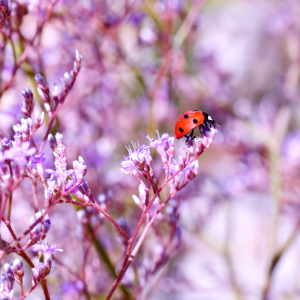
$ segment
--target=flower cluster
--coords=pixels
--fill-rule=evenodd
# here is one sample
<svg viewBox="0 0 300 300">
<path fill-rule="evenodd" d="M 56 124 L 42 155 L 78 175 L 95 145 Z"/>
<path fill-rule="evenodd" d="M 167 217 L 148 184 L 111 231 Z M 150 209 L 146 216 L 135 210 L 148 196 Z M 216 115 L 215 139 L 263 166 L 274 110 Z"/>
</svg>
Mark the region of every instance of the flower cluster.
<svg viewBox="0 0 300 300">
<path fill-rule="evenodd" d="M 51 119 L 54 115 L 55 116 L 60 107 L 64 102 L 68 94 L 74 83 L 81 68 L 82 56 L 77 49 L 75 52 L 75 59 L 73 69 L 70 73 L 65 73 L 63 79 L 61 79 L 61 86 L 54 84 L 53 93 L 53 102 L 51 99 L 48 85 L 46 83 L 45 79 L 39 74 L 35 75 L 35 79 L 38 85 L 38 92 L 43 102 L 48 115 Z"/>
<path fill-rule="evenodd" d="M 164 133 L 161 137 L 157 132 L 158 137 L 155 139 L 147 137 L 150 141 L 150 145 L 148 146 L 142 145 L 140 148 L 138 144 L 132 143 L 133 149 L 131 147 L 127 147 L 128 153 L 129 154 L 121 163 L 121 170 L 123 173 L 135 176 L 141 183 L 139 190 L 140 192 L 140 199 L 135 195 L 132 196 L 136 204 L 141 208 L 143 207 L 141 199 L 145 198 L 144 193 L 145 185 L 138 174 L 141 174 L 145 179 L 149 180 L 152 186 L 157 185 L 156 175 L 154 173 L 151 167 L 153 160 L 148 149 L 152 148 L 156 149 L 162 160 L 163 166 L 165 170 L 167 180 L 171 176 L 170 180 L 168 182 L 172 192 L 169 194 L 173 196 L 199 173 L 199 164 L 196 159 L 207 149 L 211 146 L 213 140 L 218 130 L 213 126 L 211 128 L 207 128 L 203 137 L 197 137 L 192 140 L 192 146 L 186 146 L 181 149 L 181 154 L 179 155 L 178 162 L 173 158 L 175 153 L 174 141 L 174 137 L 170 137 L 168 133 Z"/>
<path fill-rule="evenodd" d="M 80 186 L 82 191 L 87 191 L 89 194 L 87 183 L 83 178 L 86 174 L 87 170 L 86 164 L 81 156 L 77 160 L 73 161 L 73 169 L 67 170 L 67 163 L 65 147 L 62 142 L 63 135 L 57 132 L 54 138 L 50 133 L 48 138 L 50 145 L 53 150 L 55 170 L 47 169 L 44 171 L 52 176 L 47 180 L 47 186 L 48 186 L 45 190 L 45 208 L 49 207 L 54 201 L 62 195 L 70 202 L 72 202 L 72 199 L 69 194 L 71 192 L 75 194 L 80 200 L 86 202 L 86 198 L 83 200 L 84 196 L 79 190 L 78 187 Z"/>
<path fill-rule="evenodd" d="M 50 245 L 47 243 L 45 244 L 37 244 L 31 249 L 36 252 L 40 251 L 43 252 L 44 262 L 37 265 L 37 267 L 32 268 L 33 277 L 32 280 L 32 286 L 36 286 L 43 278 L 49 274 L 52 266 L 52 253 L 56 251 L 57 252 L 61 252 L 64 250 L 60 249 L 56 249 L 57 245 L 53 244 L 54 245 Z"/>
<path fill-rule="evenodd" d="M 128 155 L 121 164 L 121 171 L 126 174 L 132 175 L 140 181 L 139 190 L 139 196 L 132 195 L 133 200 L 142 211 L 140 219 L 136 229 L 131 238 L 131 242 L 127 247 L 126 256 L 123 263 L 123 266 L 114 285 L 110 291 L 108 298 L 112 295 L 117 285 L 123 278 L 127 269 L 137 253 L 144 240 L 148 230 L 153 226 L 154 221 L 160 216 L 163 209 L 168 203 L 172 203 L 167 208 L 167 215 L 164 219 L 172 230 L 167 246 L 158 245 L 162 250 L 156 262 L 154 269 L 142 268 L 144 274 L 143 277 L 147 279 L 149 275 L 157 270 L 178 247 L 180 243 L 180 231 L 177 224 L 179 216 L 179 207 L 180 203 L 179 199 L 174 199 L 177 193 L 187 185 L 199 172 L 199 165 L 197 159 L 204 151 L 210 147 L 217 131 L 214 125 L 204 131 L 203 138 L 190 139 L 188 145 L 182 148 L 179 157 L 179 162 L 173 159 L 175 153 L 174 138 L 165 133 L 161 136 L 157 132 L 158 136 L 156 139 L 147 138 L 151 141 L 149 146 L 142 145 L 140 148 L 138 144 L 132 143 L 133 149 L 127 147 Z M 153 160 L 150 154 L 149 148 L 156 149 L 161 158 L 166 175 L 163 183 L 159 186 L 158 178 L 151 167 Z M 134 248 L 132 250 L 132 244 L 137 236 L 140 227 L 144 219 L 146 223 L 142 233 L 138 239 Z M 160 193 L 166 185 L 170 186 L 169 192 L 163 191 L 166 198 L 164 201 Z M 154 231 L 161 231 L 158 227 Z"/>
<path fill-rule="evenodd" d="M 34 111 L 35 103 L 32 91 L 28 87 L 22 91 L 23 99 L 23 105 L 21 109 L 25 117 L 21 119 L 21 122 L 13 126 L 14 133 L 13 140 L 0 135 L 0 178 L 1 200 L 0 218 L 12 234 L 14 242 L 9 243 L 3 241 L 5 248 L 1 251 L 0 260 L 5 254 L 16 253 L 24 257 L 32 268 L 33 276 L 31 289 L 25 294 L 23 284 L 24 269 L 22 260 L 16 259 L 10 264 L 4 264 L 5 273 L 1 275 L 0 294 L 0 299 L 13 299 L 13 285 L 15 280 L 21 287 L 21 299 L 27 297 L 36 286 L 49 274 L 52 264 L 52 253 L 56 251 L 61 252 L 55 245 L 37 244 L 45 239 L 50 229 L 51 224 L 48 213 L 52 204 L 61 201 L 63 197 L 68 197 L 70 192 L 83 182 L 83 178 L 86 173 L 86 166 L 82 157 L 73 162 L 73 169 L 67 170 L 65 147 L 62 142 L 62 135 L 58 133 L 54 137 L 49 133 L 55 117 L 74 83 L 81 66 L 82 57 L 77 50 L 73 69 L 62 81 L 62 90 L 55 86 L 52 101 L 47 84 L 40 74 L 35 77 L 38 84 L 38 92 L 43 101 L 49 122 L 45 137 L 39 149 L 32 138 L 36 132 L 44 123 L 44 112 Z M 39 181 L 45 190 L 45 208 L 31 217 L 28 229 L 18 238 L 16 236 L 11 225 L 11 215 L 13 192 L 25 177 L 29 177 L 33 189 L 35 210 L 39 210 L 37 185 Z M 47 157 L 42 151 L 48 136 L 53 151 L 55 170 L 45 170 L 51 177 L 45 180 L 44 169 L 43 165 Z M 42 251 L 44 255 L 44 262 L 39 264 L 35 267 L 24 251 L 32 247 L 33 251 Z M 0 2 L 0 22 L 3 15 L 5 1 Z M 28 243 L 21 247 L 20 241 L 24 238 L 29 235 Z M 74 184 L 70 187 L 70 179 L 74 179 Z M 32 119 L 33 112 L 35 117 Z M 7 206 L 7 214 L 5 211 Z"/>
<path fill-rule="evenodd" d="M 29 241 L 28 242 L 27 247 L 33 245 L 37 243 L 35 242 L 41 241 L 45 239 L 48 232 L 50 228 L 51 223 L 48 215 L 47 215 L 41 219 L 43 220 L 37 224 L 30 233 Z M 34 224 L 36 220 L 37 220 L 43 216 L 44 210 L 41 211 L 43 212 L 38 212 L 34 215 L 36 216 L 31 217 L 30 221 L 30 225 Z"/>
<path fill-rule="evenodd" d="M 4 138 L 0 141 L 1 145 L 0 156 L 0 185 L 2 190 L 7 194 L 9 194 L 14 185 L 18 184 L 24 178 L 26 174 L 25 166 L 28 161 L 29 157 L 35 154 L 36 150 L 35 148 L 30 148 L 30 143 L 28 142 L 23 143 L 17 140 L 19 136 L 15 136 L 15 141 L 13 142 L 6 138 Z"/>
<path fill-rule="evenodd" d="M 49 274 L 52 266 L 52 253 L 56 251 L 57 252 L 62 252 L 62 249 L 57 249 L 57 245 L 50 245 L 47 243 L 45 244 L 36 244 L 32 249 L 36 252 L 40 251 L 43 253 L 44 261 L 43 263 L 39 263 L 37 266 L 32 268 L 32 283 L 31 288 L 25 296 L 24 293 L 23 281 L 24 273 L 23 262 L 22 258 L 20 259 L 15 259 L 9 264 L 7 263 L 4 265 L 5 273 L 2 274 L 0 280 L 1 280 L 0 287 L 0 299 L 4 299 L 13 300 L 13 296 L 14 292 L 13 287 L 15 281 L 20 285 L 21 291 L 21 300 L 28 296 L 31 291 L 36 288 L 36 287 L 41 281 L 44 278 Z"/>
<path fill-rule="evenodd" d="M 23 262 L 22 258 L 19 259 L 14 259 L 11 263 L 11 264 L 6 263 L 4 266 L 5 271 L 6 272 L 1 275 L 0 294 L 0 298 L 3 299 L 13 300 L 13 296 L 14 292 L 13 287 L 15 280 L 20 286 L 23 294 L 23 279 L 24 273 Z"/>
</svg>

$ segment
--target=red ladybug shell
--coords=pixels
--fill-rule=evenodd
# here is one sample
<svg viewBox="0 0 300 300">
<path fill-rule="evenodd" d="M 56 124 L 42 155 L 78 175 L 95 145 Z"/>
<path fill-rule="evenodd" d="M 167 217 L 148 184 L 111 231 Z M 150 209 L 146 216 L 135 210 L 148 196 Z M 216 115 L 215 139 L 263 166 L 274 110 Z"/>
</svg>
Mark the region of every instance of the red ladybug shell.
<svg viewBox="0 0 300 300">
<path fill-rule="evenodd" d="M 193 111 L 188 111 L 181 115 L 178 119 L 176 123 L 175 129 L 175 133 L 176 139 L 179 139 L 186 135 L 187 133 L 198 126 L 202 124 L 205 119 L 205 117 L 201 111 L 199 110 L 191 110 Z"/>
</svg>

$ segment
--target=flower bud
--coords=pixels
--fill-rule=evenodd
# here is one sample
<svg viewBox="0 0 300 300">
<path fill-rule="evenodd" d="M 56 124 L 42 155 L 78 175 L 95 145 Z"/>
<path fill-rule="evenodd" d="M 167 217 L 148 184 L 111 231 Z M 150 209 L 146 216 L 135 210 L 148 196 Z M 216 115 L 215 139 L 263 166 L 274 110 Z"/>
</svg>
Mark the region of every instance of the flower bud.
<svg viewBox="0 0 300 300">
<path fill-rule="evenodd" d="M 43 222 L 41 235 L 40 240 L 44 240 L 45 239 L 48 232 L 50 228 L 51 223 L 49 218 L 47 214 L 45 221 Z"/>
<path fill-rule="evenodd" d="M 10 291 L 11 289 L 11 282 L 10 282 L 6 273 L 2 273 L 4 274 L 1 274 L 0 278 L 1 280 L 1 284 L 4 288 L 5 291 Z"/>
<path fill-rule="evenodd" d="M 28 123 L 26 119 L 22 118 L 21 121 L 22 138 L 23 142 L 27 141 L 29 138 L 29 134 L 30 136 L 29 130 Z"/>
<path fill-rule="evenodd" d="M 50 134 L 48 135 L 48 139 L 51 149 L 54 150 L 55 150 L 56 146 L 56 143 L 54 138 L 52 134 Z"/>
<path fill-rule="evenodd" d="M 53 87 L 53 99 L 57 105 L 60 101 L 60 89 L 59 85 L 55 83 Z"/>
<path fill-rule="evenodd" d="M 55 135 L 55 139 L 57 144 L 58 145 L 56 146 L 63 145 L 62 141 L 63 135 L 60 133 L 58 131 Z"/>
<path fill-rule="evenodd" d="M 143 184 L 140 184 L 139 187 L 139 193 L 140 199 L 142 203 L 145 203 L 146 197 L 146 192 L 144 187 Z"/>
<path fill-rule="evenodd" d="M 44 120 L 44 112 L 42 112 L 39 118 L 39 113 L 36 111 L 34 120 L 33 125 L 35 131 L 43 124 Z"/>
<path fill-rule="evenodd" d="M 9 139 L 6 137 L 4 137 L 1 142 L 1 147 L 3 150 L 7 150 L 9 149 L 11 144 Z"/>
<path fill-rule="evenodd" d="M 49 188 L 45 190 L 45 208 L 48 208 L 51 204 L 53 200 L 55 195 L 53 189 L 49 189 Z"/>
<path fill-rule="evenodd" d="M 14 135 L 14 141 L 12 143 L 14 148 L 18 148 L 21 147 L 22 141 L 22 136 L 20 132 L 16 132 Z"/>
<path fill-rule="evenodd" d="M 11 264 L 6 263 L 4 266 L 5 271 L 7 276 L 7 278 L 9 282 L 9 290 L 10 290 L 13 288 L 14 280 L 15 282 L 13 270 L 12 269 L 10 265 Z"/>
<path fill-rule="evenodd" d="M 34 286 L 38 284 L 46 275 L 46 267 L 43 263 L 39 263 L 37 267 L 32 268 L 33 277 L 32 280 L 32 286 Z"/>
<path fill-rule="evenodd" d="M 142 210 L 143 210 L 144 206 L 141 201 L 137 196 L 133 194 L 132 197 L 137 206 Z"/>
<path fill-rule="evenodd" d="M 24 96 L 23 107 L 21 109 L 24 114 L 28 117 L 30 117 L 32 113 L 34 106 L 33 94 L 32 93 L 29 87 L 28 87 L 22 90 L 22 92 L 23 98 Z"/>
<path fill-rule="evenodd" d="M 197 176 L 199 172 L 199 162 L 196 160 L 194 163 L 192 171 L 194 176 Z"/>
<path fill-rule="evenodd" d="M 81 186 L 83 190 L 86 195 L 90 195 L 91 193 L 91 191 L 86 180 L 83 179 L 81 185 L 79 186 Z"/>
<path fill-rule="evenodd" d="M 179 174 L 175 176 L 174 181 L 174 187 L 177 192 L 179 189 L 181 178 L 181 177 Z"/>
<path fill-rule="evenodd" d="M 12 269 L 15 275 L 21 277 L 25 276 L 24 275 L 23 261 L 21 257 L 20 259 L 17 259 L 13 260 L 12 265 Z"/>
</svg>

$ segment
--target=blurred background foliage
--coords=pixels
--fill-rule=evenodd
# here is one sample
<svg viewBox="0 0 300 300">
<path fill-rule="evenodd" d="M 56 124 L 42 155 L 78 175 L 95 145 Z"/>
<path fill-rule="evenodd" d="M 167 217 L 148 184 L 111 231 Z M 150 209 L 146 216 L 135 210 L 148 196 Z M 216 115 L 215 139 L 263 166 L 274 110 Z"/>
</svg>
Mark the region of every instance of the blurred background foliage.
<svg viewBox="0 0 300 300">
<path fill-rule="evenodd" d="M 299 261 L 300 249 L 298 231 L 300 224 L 299 176 L 300 160 L 300 107 L 299 103 L 300 27 L 300 4 L 298 0 L 193 0 L 137 1 L 71 0 L 57 1 L 53 7 L 48 1 L 11 1 L 12 16 L 0 36 L 0 58 L 1 82 L 0 123 L 2 136 L 13 137 L 12 125 L 20 122 L 22 102 L 21 90 L 27 86 L 36 91 L 34 75 L 38 73 L 43 75 L 50 87 L 71 68 L 75 49 L 83 54 L 82 70 L 56 121 L 53 131 L 63 133 L 69 163 L 82 155 L 88 167 L 87 179 L 94 194 L 105 200 L 111 214 L 132 231 L 138 219 L 139 211 L 132 199 L 132 194 L 137 194 L 138 182 L 120 172 L 120 163 L 126 153 L 125 146 L 134 141 L 147 144 L 146 136 L 156 137 L 155 129 L 173 135 L 177 118 L 187 110 L 199 109 L 208 112 L 221 126 L 212 147 L 200 157 L 200 174 L 178 197 L 177 201 L 181 201 L 179 221 L 181 244 L 177 250 L 172 252 L 154 275 L 150 271 L 161 251 L 161 245 L 155 233 L 150 233 L 133 269 L 129 269 L 123 283 L 132 288 L 128 295 L 120 290 L 115 299 L 130 299 L 135 292 L 137 299 L 268 299 L 299 299 L 300 285 Z M 77 274 L 84 272 L 85 280 L 93 299 L 102 299 L 115 278 L 112 269 L 120 267 L 123 248 L 115 231 L 107 222 L 101 223 L 93 247 L 87 237 L 89 228 L 95 227 L 100 218 L 88 209 L 84 220 L 76 218 L 76 210 L 70 205 L 60 205 L 51 214 L 52 226 L 48 240 L 65 250 L 48 278 L 52 299 L 80 299 L 85 292 Z M 33 212 L 31 192 L 24 184 L 16 193 L 13 218 L 19 220 L 14 231 L 21 233 Z M 45 149 L 47 157 L 46 168 L 52 166 L 53 160 L 49 145 Z M 165 173 L 158 163 L 155 170 L 162 179 Z M 165 239 L 170 233 L 167 227 L 159 225 Z M 176 147 L 183 147 L 184 141 L 179 140 Z M 42 188 L 40 194 L 42 206 L 44 198 Z M 46 126 L 38 135 L 42 139 Z M 41 101 L 36 93 L 35 101 Z"/>
</svg>

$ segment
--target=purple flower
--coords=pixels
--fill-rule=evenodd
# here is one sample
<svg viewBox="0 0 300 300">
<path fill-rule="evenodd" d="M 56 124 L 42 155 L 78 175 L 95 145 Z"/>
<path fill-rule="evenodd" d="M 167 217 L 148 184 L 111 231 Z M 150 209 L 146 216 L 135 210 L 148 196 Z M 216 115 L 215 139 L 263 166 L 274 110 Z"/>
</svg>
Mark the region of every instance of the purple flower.
<svg viewBox="0 0 300 300">
<path fill-rule="evenodd" d="M 171 176 L 179 170 L 179 166 L 176 160 L 174 159 L 173 159 L 170 164 L 169 168 L 169 172 Z M 164 170 L 165 169 L 168 167 L 164 166 Z"/>
<path fill-rule="evenodd" d="M 161 137 L 158 132 L 156 130 L 158 137 L 156 140 L 147 136 L 147 137 L 150 141 L 150 147 L 155 148 L 161 156 L 164 165 L 165 167 L 168 163 L 167 154 L 169 157 L 173 157 L 175 151 L 174 146 L 174 137 L 170 137 L 168 133 L 164 133 Z"/>
<path fill-rule="evenodd" d="M 52 253 L 56 251 L 57 252 L 63 252 L 63 250 L 61 249 L 56 249 L 57 245 L 54 244 L 50 245 L 47 243 L 45 244 L 37 244 L 32 247 L 32 250 L 36 252 L 41 251 L 43 252 L 44 258 L 44 264 L 49 272 L 51 268 L 52 264 Z"/>
<path fill-rule="evenodd" d="M 1 146 L 0 144 L 1 148 L 0 147 L 1 151 L 8 150 L 10 146 L 10 140 L 6 137 L 4 137 L 1 141 Z"/>
<path fill-rule="evenodd" d="M 14 141 L 12 141 L 12 144 L 14 148 L 21 147 L 22 143 L 22 134 L 20 132 L 16 132 L 14 135 Z"/>
<path fill-rule="evenodd" d="M 142 170 L 144 169 L 144 165 L 146 164 L 150 166 L 152 163 L 152 158 L 150 155 L 149 147 L 145 145 L 139 146 L 138 142 L 137 144 L 132 143 L 133 149 L 133 151 L 130 146 L 128 147 L 127 148 L 129 154 L 121 163 L 121 165 L 122 169 L 126 172 L 131 172 L 135 169 Z"/>
<path fill-rule="evenodd" d="M 160 138 L 158 131 L 156 131 L 158 136 L 157 140 L 156 140 L 152 138 L 152 140 L 148 135 L 147 137 L 150 141 L 150 147 L 155 148 L 156 148 L 158 152 L 167 150 L 169 146 L 168 143 L 168 141 L 170 137 L 168 133 L 164 133 Z"/>
<path fill-rule="evenodd" d="M 80 183 L 87 172 L 87 168 L 85 163 L 82 157 L 80 155 L 78 161 L 73 161 L 73 166 L 74 170 L 77 180 L 78 183 Z"/>
<path fill-rule="evenodd" d="M 36 252 L 41 251 L 42 251 L 44 255 L 49 255 L 56 251 L 57 252 L 63 252 L 63 250 L 61 249 L 56 249 L 57 245 L 55 244 L 50 245 L 49 243 L 44 243 L 46 244 L 37 244 L 32 247 L 32 250 Z"/>
<path fill-rule="evenodd" d="M 26 170 L 27 176 L 32 177 L 34 177 L 41 181 L 41 178 L 44 182 L 44 178 L 42 162 L 44 162 L 46 158 L 46 155 L 43 153 L 39 154 L 33 154 L 30 158 L 28 163 L 26 166 Z"/>
<path fill-rule="evenodd" d="M 16 163 L 19 167 L 21 169 L 23 168 L 27 161 L 27 158 L 32 155 L 35 154 L 36 150 L 35 148 L 28 148 L 30 147 L 30 143 L 29 142 L 26 142 L 22 143 L 21 147 L 13 148 L 11 148 L 4 152 L 0 157 L 0 161 L 11 160 L 15 161 Z"/>
<path fill-rule="evenodd" d="M 44 263 L 39 263 L 37 267 L 32 268 L 33 277 L 32 280 L 32 286 L 34 286 L 38 284 L 49 272 L 49 271 Z"/>
<path fill-rule="evenodd" d="M 11 264 L 12 268 L 12 269 L 14 273 L 17 277 L 17 279 L 16 279 L 17 281 L 18 277 L 23 277 L 24 275 L 23 261 L 21 257 L 20 259 L 14 259 Z"/>
<path fill-rule="evenodd" d="M 194 162 L 185 167 L 181 172 L 191 170 L 194 172 L 192 173 L 198 174 L 199 170 L 199 165 L 198 161 L 194 161 Z M 181 168 L 175 159 L 173 159 L 170 164 L 169 169 L 169 171 L 171 176 L 175 173 Z M 166 169 L 165 165 L 164 168 L 165 169 Z M 179 175 L 181 173 L 180 171 Z"/>
<path fill-rule="evenodd" d="M 35 164 L 40 164 L 46 160 L 46 156 L 45 153 L 41 153 L 39 154 L 34 154 L 30 157 L 30 161 Z"/>
<path fill-rule="evenodd" d="M 65 282 L 61 284 L 61 288 L 63 292 L 69 295 L 74 295 L 78 296 L 78 293 L 82 292 L 84 289 L 84 283 L 80 280 L 79 280 L 75 282 Z"/>
<path fill-rule="evenodd" d="M 51 169 L 46 169 L 45 172 L 49 174 L 51 174 L 51 178 L 56 177 L 57 177 L 60 183 L 65 183 L 66 178 L 71 175 L 75 173 L 76 172 L 72 169 L 68 170 L 65 170 L 64 166 L 58 161 L 57 160 L 54 162 L 56 169 L 55 171 Z"/>
<path fill-rule="evenodd" d="M 68 178 L 67 183 L 66 181 L 65 190 L 66 192 L 72 188 L 76 183 L 76 177 L 73 175 L 69 176 L 72 178 Z M 79 188 L 77 188 L 73 189 L 72 192 L 76 191 L 74 190 L 77 189 L 76 190 Z"/>
</svg>

